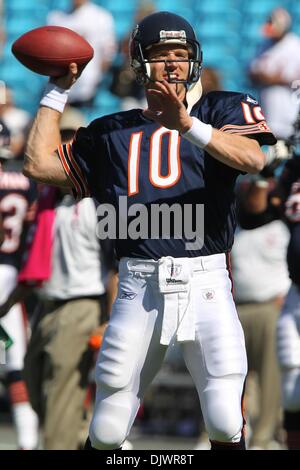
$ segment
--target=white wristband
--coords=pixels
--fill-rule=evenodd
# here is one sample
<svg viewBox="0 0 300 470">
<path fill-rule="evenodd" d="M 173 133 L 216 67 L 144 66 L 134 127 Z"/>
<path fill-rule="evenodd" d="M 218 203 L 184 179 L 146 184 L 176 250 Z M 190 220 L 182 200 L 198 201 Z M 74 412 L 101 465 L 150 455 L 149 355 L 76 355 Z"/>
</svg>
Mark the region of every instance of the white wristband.
<svg viewBox="0 0 300 470">
<path fill-rule="evenodd" d="M 255 183 L 255 185 L 259 188 L 265 189 L 269 187 L 269 185 L 268 181 L 264 180 L 257 180 Z"/>
<path fill-rule="evenodd" d="M 210 124 L 206 124 L 194 117 L 192 117 L 193 122 L 192 126 L 188 131 L 181 135 L 188 140 L 192 143 L 201 148 L 205 148 L 208 143 L 210 142 L 212 134 L 212 127 Z"/>
<path fill-rule="evenodd" d="M 40 102 L 40 106 L 41 105 L 51 108 L 61 113 L 63 113 L 65 105 L 66 105 L 70 89 L 65 89 L 61 88 L 50 82 L 47 83 L 43 97 Z"/>
</svg>

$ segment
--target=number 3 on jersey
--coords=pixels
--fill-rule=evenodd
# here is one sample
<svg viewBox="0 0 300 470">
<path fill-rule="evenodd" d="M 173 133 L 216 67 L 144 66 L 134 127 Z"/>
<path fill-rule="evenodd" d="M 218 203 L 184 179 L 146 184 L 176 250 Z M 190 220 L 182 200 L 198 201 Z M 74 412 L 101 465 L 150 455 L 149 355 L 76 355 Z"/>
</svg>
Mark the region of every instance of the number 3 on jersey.
<svg viewBox="0 0 300 470">
<path fill-rule="evenodd" d="M 3 216 L 3 225 L 5 232 L 5 239 L 1 247 L 1 251 L 4 253 L 12 253 L 16 252 L 19 247 L 21 234 L 22 233 L 23 221 L 25 218 L 28 207 L 28 203 L 24 196 L 16 193 L 12 193 L 3 197 L 0 202 L 0 211 Z"/>
<path fill-rule="evenodd" d="M 170 130 L 164 127 L 161 127 L 152 134 L 150 142 L 149 169 L 149 180 L 154 187 L 161 188 L 168 188 L 176 184 L 180 177 L 181 173 L 180 155 L 179 151 L 180 147 L 180 137 L 178 131 L 174 130 Z M 128 164 L 128 196 L 136 195 L 139 191 L 139 175 L 140 153 L 141 144 L 143 136 L 143 131 L 137 133 L 133 133 L 130 140 Z M 169 140 L 168 149 L 168 175 L 161 175 L 161 164 L 162 142 L 163 137 L 167 135 Z"/>
</svg>

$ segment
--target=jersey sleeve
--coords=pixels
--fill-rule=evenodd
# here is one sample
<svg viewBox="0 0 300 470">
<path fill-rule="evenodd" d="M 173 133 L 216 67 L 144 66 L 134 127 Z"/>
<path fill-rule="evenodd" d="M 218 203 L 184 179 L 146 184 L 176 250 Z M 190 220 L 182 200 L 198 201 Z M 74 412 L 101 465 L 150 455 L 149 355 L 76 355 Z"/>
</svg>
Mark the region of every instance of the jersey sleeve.
<svg viewBox="0 0 300 470">
<path fill-rule="evenodd" d="M 275 145 L 276 139 L 268 125 L 262 111 L 261 107 L 255 98 L 248 94 L 229 92 L 212 92 L 207 95 L 207 99 L 209 103 L 210 115 L 210 124 L 221 131 L 233 134 L 237 134 L 252 138 L 258 141 L 260 145 Z"/>
<path fill-rule="evenodd" d="M 93 196 L 101 184 L 101 166 L 103 161 L 104 149 L 105 146 L 101 139 L 98 139 L 96 144 L 95 130 L 92 124 L 86 128 L 79 128 L 72 142 L 60 145 L 57 151 L 65 171 L 72 184 L 74 197 L 79 200 L 85 197 Z"/>
</svg>

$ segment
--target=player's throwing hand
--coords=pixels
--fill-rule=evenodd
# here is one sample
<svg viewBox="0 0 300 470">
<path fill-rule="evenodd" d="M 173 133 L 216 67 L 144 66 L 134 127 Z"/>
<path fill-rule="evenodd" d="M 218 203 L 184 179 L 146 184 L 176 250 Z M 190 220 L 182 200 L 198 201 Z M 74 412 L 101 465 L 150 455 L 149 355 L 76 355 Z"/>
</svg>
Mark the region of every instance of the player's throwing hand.
<svg viewBox="0 0 300 470">
<path fill-rule="evenodd" d="M 154 120 L 164 126 L 170 129 L 175 129 L 182 133 L 186 132 L 192 125 L 192 120 L 188 113 L 184 104 L 178 97 L 177 92 L 177 88 L 179 84 L 171 84 L 166 80 L 155 81 L 153 85 L 152 81 L 146 88 L 146 95 L 149 108 L 144 111 L 144 115 L 149 118 Z"/>
</svg>

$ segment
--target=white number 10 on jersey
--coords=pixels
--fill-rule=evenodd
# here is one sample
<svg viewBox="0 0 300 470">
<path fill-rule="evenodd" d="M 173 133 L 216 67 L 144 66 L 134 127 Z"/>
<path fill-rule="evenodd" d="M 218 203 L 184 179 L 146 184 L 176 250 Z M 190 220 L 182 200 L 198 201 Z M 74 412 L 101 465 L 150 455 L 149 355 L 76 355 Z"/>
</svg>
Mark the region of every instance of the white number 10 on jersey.
<svg viewBox="0 0 300 470">
<path fill-rule="evenodd" d="M 161 127 L 153 133 L 150 140 L 149 171 L 149 180 L 154 187 L 161 188 L 169 188 L 177 183 L 181 175 L 180 152 L 180 137 L 178 131 L 174 130 L 170 130 L 164 127 Z M 130 140 L 128 164 L 128 196 L 136 195 L 139 191 L 139 176 L 140 152 L 143 135 L 143 131 L 139 132 L 133 133 Z M 168 174 L 164 176 L 161 173 L 162 138 L 167 134 L 169 139 L 168 152 Z"/>
</svg>

